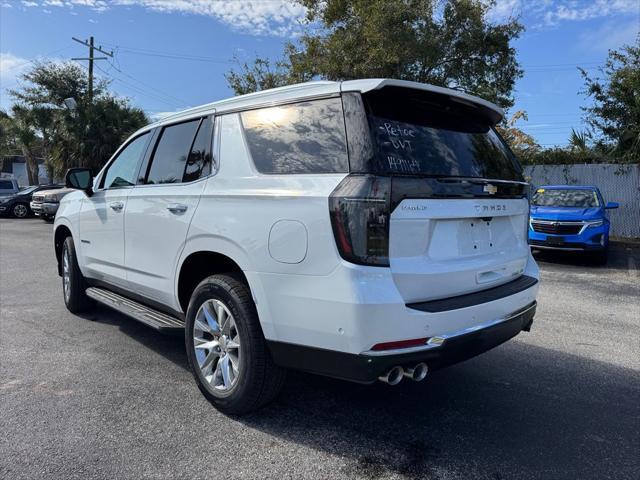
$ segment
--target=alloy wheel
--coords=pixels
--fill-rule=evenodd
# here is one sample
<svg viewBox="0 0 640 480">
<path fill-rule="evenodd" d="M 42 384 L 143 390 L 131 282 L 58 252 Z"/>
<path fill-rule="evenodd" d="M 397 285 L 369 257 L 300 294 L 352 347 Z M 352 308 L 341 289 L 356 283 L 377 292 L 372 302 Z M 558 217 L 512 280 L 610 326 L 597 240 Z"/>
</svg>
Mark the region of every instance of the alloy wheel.
<svg viewBox="0 0 640 480">
<path fill-rule="evenodd" d="M 63 253 L 62 265 L 63 269 L 63 291 L 65 300 L 68 304 L 70 297 L 71 288 L 70 267 L 70 257 L 68 249 L 65 246 Z"/>
<path fill-rule="evenodd" d="M 26 206 L 22 204 L 16 204 L 13 209 L 13 213 L 16 218 L 24 218 L 28 215 L 28 210 Z"/>
<path fill-rule="evenodd" d="M 240 374 L 241 356 L 240 337 L 235 320 L 227 306 L 218 299 L 209 299 L 203 303 L 196 314 L 193 332 L 193 341 L 195 354 L 202 377 L 214 390 L 225 393 L 231 390 L 237 382 Z"/>
</svg>

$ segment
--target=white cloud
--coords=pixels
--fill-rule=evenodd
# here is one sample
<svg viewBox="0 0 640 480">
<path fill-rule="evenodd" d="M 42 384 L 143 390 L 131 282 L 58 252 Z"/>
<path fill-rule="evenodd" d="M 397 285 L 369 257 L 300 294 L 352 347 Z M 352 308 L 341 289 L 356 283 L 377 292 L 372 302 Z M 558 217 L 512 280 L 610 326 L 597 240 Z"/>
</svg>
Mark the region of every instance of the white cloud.
<svg viewBox="0 0 640 480">
<path fill-rule="evenodd" d="M 188 14 L 206 16 L 213 18 L 240 32 L 255 35 L 288 36 L 299 34 L 306 15 L 306 9 L 301 5 L 290 0 L 154 0 L 112 0 L 108 2 L 104 0 L 42 0 L 38 2 L 30 0 L 22 0 L 22 4 L 27 7 L 66 7 L 70 8 L 83 7 L 88 8 L 96 12 L 102 12 L 122 6 L 136 6 L 160 13 Z"/>
<path fill-rule="evenodd" d="M 497 0 L 494 6 L 490 9 L 489 14 L 489 19 L 498 22 L 503 21 L 509 18 L 519 15 L 521 11 L 521 0 Z"/>
<path fill-rule="evenodd" d="M 246 0 L 227 1 L 223 0 L 115 0 L 115 3 L 122 5 L 139 6 L 158 12 L 202 15 L 214 18 L 241 32 L 257 35 L 264 35 L 285 36 L 295 34 L 299 28 L 306 15 L 306 9 L 301 5 L 288 0 L 272 0 L 268 1 Z"/>
<path fill-rule="evenodd" d="M 10 53 L 0 52 L 0 86 L 3 88 L 9 87 L 15 84 L 17 77 L 28 67 L 30 60 L 16 56 Z"/>
<path fill-rule="evenodd" d="M 496 0 L 494 5 L 489 12 L 489 18 L 493 21 L 502 21 L 515 16 L 520 16 L 546 26 L 554 26 L 562 22 L 575 21 L 581 21 L 630 14 L 640 15 L 640 2 L 636 0 Z"/>
<path fill-rule="evenodd" d="M 562 21 L 582 21 L 618 15 L 629 14 L 640 14 L 640 3 L 636 0 L 593 0 L 589 1 L 567 0 L 552 2 L 544 14 L 544 22 L 549 25 L 554 25 Z"/>
</svg>

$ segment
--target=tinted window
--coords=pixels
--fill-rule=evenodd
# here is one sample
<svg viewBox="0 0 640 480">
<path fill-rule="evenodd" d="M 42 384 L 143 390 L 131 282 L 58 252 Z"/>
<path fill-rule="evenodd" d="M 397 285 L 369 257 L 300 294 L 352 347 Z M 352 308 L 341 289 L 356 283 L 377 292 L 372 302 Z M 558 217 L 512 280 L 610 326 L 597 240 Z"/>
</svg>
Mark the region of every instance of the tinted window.
<svg viewBox="0 0 640 480">
<path fill-rule="evenodd" d="M 258 171 L 268 174 L 291 174 L 348 172 L 348 163 L 341 98 L 333 98 L 247 111 L 241 114 L 246 137 L 252 157 Z"/>
<path fill-rule="evenodd" d="M 200 126 L 189 155 L 183 177 L 183 182 L 190 182 L 206 176 L 210 174 L 212 169 L 212 159 L 211 148 L 213 127 L 212 120 L 209 116 L 203 120 Z"/>
<path fill-rule="evenodd" d="M 582 189 L 538 189 L 532 199 L 532 205 L 539 206 L 574 207 L 586 208 L 599 206 L 599 202 L 597 194 L 594 190 Z"/>
<path fill-rule="evenodd" d="M 148 132 L 135 139 L 124 148 L 106 171 L 102 184 L 103 188 L 110 188 L 130 186 L 134 185 L 139 161 L 145 150 L 149 136 Z"/>
<path fill-rule="evenodd" d="M 8 181 L 0 180 L 0 189 L 13 189 L 13 183 L 10 181 Z"/>
<path fill-rule="evenodd" d="M 200 118 L 196 120 L 182 123 L 165 127 L 162 132 L 154 153 L 145 183 L 152 184 L 181 183 L 192 143 L 200 122 Z"/>
<path fill-rule="evenodd" d="M 388 87 L 380 91 L 373 92 L 365 97 L 376 155 L 369 168 L 376 172 L 389 174 L 466 177 L 478 177 L 522 181 L 521 169 L 514 157 L 493 128 L 491 122 L 472 106 L 459 103 L 441 95 Z"/>
</svg>

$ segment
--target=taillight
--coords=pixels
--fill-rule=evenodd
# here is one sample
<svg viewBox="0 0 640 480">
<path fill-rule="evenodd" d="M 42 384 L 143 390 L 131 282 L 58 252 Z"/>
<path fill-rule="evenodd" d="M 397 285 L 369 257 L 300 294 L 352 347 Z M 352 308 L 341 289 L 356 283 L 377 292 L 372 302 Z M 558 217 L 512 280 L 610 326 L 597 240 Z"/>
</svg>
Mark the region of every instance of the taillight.
<svg viewBox="0 0 640 480">
<path fill-rule="evenodd" d="M 426 345 L 426 344 L 430 337 L 424 337 L 422 338 L 413 339 L 407 340 L 386 342 L 384 343 L 379 343 L 373 346 L 370 350 L 377 351 L 392 350 Z"/>
<path fill-rule="evenodd" d="M 389 234 L 391 178 L 369 175 L 349 175 L 339 184 L 329 197 L 329 209 L 334 235 L 338 249 L 342 258 L 350 262 L 363 265 L 382 266 L 389 266 Z"/>
</svg>

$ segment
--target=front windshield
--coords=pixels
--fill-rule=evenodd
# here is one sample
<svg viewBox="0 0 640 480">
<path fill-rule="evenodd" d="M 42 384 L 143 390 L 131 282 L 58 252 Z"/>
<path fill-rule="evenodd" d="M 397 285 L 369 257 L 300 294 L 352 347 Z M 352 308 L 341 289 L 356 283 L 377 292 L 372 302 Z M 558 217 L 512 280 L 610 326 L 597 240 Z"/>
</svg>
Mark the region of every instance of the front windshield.
<svg viewBox="0 0 640 480">
<path fill-rule="evenodd" d="M 30 186 L 22 189 L 21 189 L 20 193 L 22 194 L 26 194 L 31 193 L 37 189 L 39 187 L 37 186 Z"/>
<path fill-rule="evenodd" d="M 537 190 L 532 199 L 532 205 L 537 206 L 572 207 L 588 208 L 600 206 L 597 194 L 594 190 L 586 189 L 544 189 L 542 188 Z"/>
</svg>

